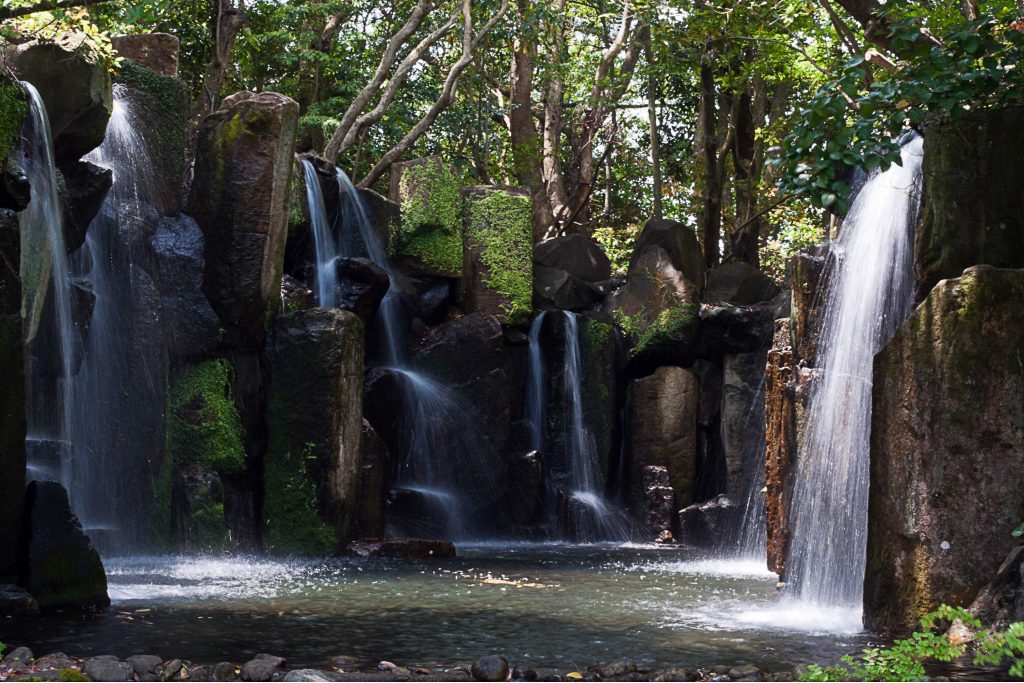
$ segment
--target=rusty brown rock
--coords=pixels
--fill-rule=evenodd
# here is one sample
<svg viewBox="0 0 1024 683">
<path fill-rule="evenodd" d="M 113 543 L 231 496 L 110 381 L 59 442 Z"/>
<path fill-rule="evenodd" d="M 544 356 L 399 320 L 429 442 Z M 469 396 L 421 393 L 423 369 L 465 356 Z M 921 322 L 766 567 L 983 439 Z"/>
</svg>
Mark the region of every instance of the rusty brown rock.
<svg viewBox="0 0 1024 683">
<path fill-rule="evenodd" d="M 785 567 L 786 546 L 788 541 L 788 518 L 790 467 L 796 455 L 796 423 L 794 366 L 795 360 L 790 340 L 790 319 L 776 320 L 774 344 L 768 353 L 765 378 L 765 431 L 766 449 L 765 460 L 767 551 L 768 569 L 782 575 Z"/>
</svg>

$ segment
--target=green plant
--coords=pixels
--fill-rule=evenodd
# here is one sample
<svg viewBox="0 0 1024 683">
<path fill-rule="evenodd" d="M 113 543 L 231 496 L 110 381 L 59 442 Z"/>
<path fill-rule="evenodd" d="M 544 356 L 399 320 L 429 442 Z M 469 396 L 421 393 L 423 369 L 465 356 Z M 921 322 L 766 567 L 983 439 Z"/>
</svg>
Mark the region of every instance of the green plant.
<svg viewBox="0 0 1024 683">
<path fill-rule="evenodd" d="M 1022 524 L 1015 529 L 1015 530 L 1011 532 L 1011 535 L 1016 538 L 1024 537 L 1024 523 L 1020 523 Z"/>
<path fill-rule="evenodd" d="M 503 306 L 507 320 L 513 323 L 523 322 L 529 317 L 532 307 L 532 201 L 528 196 L 513 194 L 503 191 L 495 191 L 484 197 L 473 197 L 467 200 L 467 235 L 475 240 L 482 246 L 481 259 L 488 269 L 484 279 L 485 285 L 503 296 L 509 302 Z"/>
<path fill-rule="evenodd" d="M 79 670 L 71 668 L 64 668 L 59 670 L 58 675 L 58 680 L 61 681 L 68 682 L 91 681 L 92 679 L 88 676 L 80 672 Z"/>
<path fill-rule="evenodd" d="M 402 252 L 418 258 L 427 264 L 444 272 L 461 274 L 463 260 L 461 223 L 461 179 L 450 170 L 447 165 L 435 159 L 428 159 L 425 163 L 407 168 L 401 179 L 401 205 L 402 221 L 395 229 L 395 247 Z"/>
<path fill-rule="evenodd" d="M 968 653 L 968 642 L 952 642 L 947 634 L 939 631 L 940 626 L 956 622 L 976 631 L 974 663 L 978 665 L 997 665 L 1009 659 L 1011 676 L 1024 676 L 1024 622 L 1012 624 L 1005 632 L 991 632 L 981 628 L 981 624 L 976 617 L 963 608 L 941 605 L 938 609 L 923 616 L 920 620 L 922 631 L 913 633 L 909 638 L 895 641 L 891 648 L 866 648 L 858 658 L 848 655 L 841 658 L 842 664 L 826 667 L 810 665 L 800 681 L 842 681 L 853 680 L 876 681 L 912 681 L 925 679 L 924 661 L 948 662 Z"/>
</svg>

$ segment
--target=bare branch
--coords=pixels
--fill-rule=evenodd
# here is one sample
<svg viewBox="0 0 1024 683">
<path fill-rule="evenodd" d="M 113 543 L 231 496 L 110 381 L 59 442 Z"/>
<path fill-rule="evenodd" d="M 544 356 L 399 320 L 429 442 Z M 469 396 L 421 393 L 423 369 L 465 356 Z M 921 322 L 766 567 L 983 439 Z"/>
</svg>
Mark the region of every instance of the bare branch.
<svg viewBox="0 0 1024 683">
<path fill-rule="evenodd" d="M 66 0 L 52 1 L 53 0 L 16 8 L 6 7 L 0 8 L 0 20 L 8 19 L 56 9 L 65 9 L 69 8 L 87 6 L 91 4 L 102 4 L 110 0 Z"/>
</svg>

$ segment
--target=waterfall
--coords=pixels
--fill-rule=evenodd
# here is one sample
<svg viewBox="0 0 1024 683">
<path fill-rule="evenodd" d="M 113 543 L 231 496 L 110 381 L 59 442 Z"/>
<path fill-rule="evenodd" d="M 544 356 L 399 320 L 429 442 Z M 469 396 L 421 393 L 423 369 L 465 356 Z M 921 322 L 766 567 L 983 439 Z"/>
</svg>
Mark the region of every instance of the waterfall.
<svg viewBox="0 0 1024 683">
<path fill-rule="evenodd" d="M 765 477 L 765 459 L 766 453 L 765 430 L 765 399 L 766 379 L 763 373 L 747 414 L 746 426 L 754 425 L 755 438 L 746 445 L 752 451 L 750 455 L 744 454 L 744 462 L 751 462 L 754 475 L 750 479 L 746 493 L 742 500 L 744 507 L 743 520 L 735 541 L 733 551 L 736 557 L 743 559 L 755 559 L 761 562 L 765 560 L 767 548 Z"/>
<path fill-rule="evenodd" d="M 24 312 L 30 320 L 39 320 L 39 328 L 26 333 L 27 356 L 26 370 L 28 478 L 33 479 L 60 480 L 70 492 L 73 488 L 69 475 L 75 444 L 72 421 L 74 358 L 77 333 L 73 315 L 72 281 L 64 238 L 62 208 L 59 196 L 50 126 L 45 106 L 37 90 L 30 83 L 22 82 L 29 99 L 31 134 L 27 136 L 24 162 L 32 190 L 31 202 L 19 216 L 22 238 L 22 271 L 28 281 L 34 279 L 38 287 L 32 309 Z M 41 247 L 46 249 L 50 267 L 46 273 Z M 48 300 L 52 302 L 52 311 L 42 316 Z M 45 238 L 45 248 L 34 240 Z M 42 287 L 47 279 L 50 285 Z"/>
<path fill-rule="evenodd" d="M 71 501 L 94 543 L 104 552 L 119 552 L 143 547 L 154 528 L 157 502 L 152 495 L 162 462 L 164 425 L 162 412 L 167 366 L 159 315 L 159 293 L 152 275 L 157 270 L 148 240 L 159 216 L 151 204 L 158 189 L 146 142 L 137 126 L 128 88 L 115 84 L 113 109 L 102 145 L 87 156 L 88 160 L 113 171 L 113 184 L 99 212 L 90 224 L 84 245 L 73 255 L 75 276 L 95 299 L 75 390 L 76 457 L 72 474 L 75 492 Z"/>
<path fill-rule="evenodd" d="M 541 311 L 532 322 L 529 334 L 528 371 L 526 391 L 524 399 L 524 419 L 530 431 L 530 450 L 542 452 L 544 447 L 544 436 L 545 368 L 540 338 L 540 334 L 547 311 Z"/>
<path fill-rule="evenodd" d="M 801 601 L 861 611 L 866 551 L 872 370 L 873 358 L 910 313 L 912 302 L 912 232 L 919 205 L 922 140 L 916 136 L 902 147 L 902 164 L 870 176 L 853 203 L 837 244 L 832 246 L 838 262 L 828 278 L 828 296 L 818 353 L 818 371 L 812 385 L 807 410 L 807 421 L 797 460 L 797 475 L 791 512 L 791 540 L 786 579 Z"/>
<path fill-rule="evenodd" d="M 330 229 L 323 195 L 314 165 L 308 158 L 303 158 L 301 162 L 303 169 L 311 228 L 314 239 L 316 262 L 316 280 L 315 293 L 318 304 L 323 307 L 333 307 L 337 305 L 337 290 L 338 282 L 336 270 L 336 261 L 338 257 L 338 250 L 335 238 Z"/>
</svg>

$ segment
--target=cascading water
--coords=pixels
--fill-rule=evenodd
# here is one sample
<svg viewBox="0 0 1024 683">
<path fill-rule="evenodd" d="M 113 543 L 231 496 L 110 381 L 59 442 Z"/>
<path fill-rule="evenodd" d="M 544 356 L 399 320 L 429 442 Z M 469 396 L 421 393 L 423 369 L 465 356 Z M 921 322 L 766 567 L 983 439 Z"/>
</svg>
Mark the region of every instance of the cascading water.
<svg viewBox="0 0 1024 683">
<path fill-rule="evenodd" d="M 76 456 L 72 474 L 75 492 L 71 502 L 94 542 L 103 552 L 119 552 L 142 547 L 151 531 L 155 513 L 151 493 L 160 470 L 164 428 L 163 415 L 157 407 L 163 405 L 167 363 L 160 329 L 158 289 L 152 275 L 156 270 L 149 239 L 158 218 L 152 204 L 157 187 L 145 140 L 136 125 L 128 89 L 115 84 L 113 108 L 103 143 L 86 159 L 113 171 L 113 184 L 96 218 L 90 224 L 83 247 L 74 254 L 73 268 L 77 279 L 95 299 L 75 389 L 75 413 Z"/>
<path fill-rule="evenodd" d="M 72 414 L 74 398 L 74 358 L 77 333 L 73 315 L 72 281 L 64 238 L 62 211 L 58 190 L 52 140 L 47 112 L 38 91 L 29 83 L 23 82 L 30 104 L 30 132 L 24 160 L 32 191 L 30 204 L 19 216 L 22 235 L 22 269 L 27 281 L 35 281 L 39 288 L 31 305 L 33 309 L 26 312 L 29 321 L 38 321 L 37 329 L 27 330 L 26 343 L 28 349 L 26 374 L 28 478 L 60 481 L 72 492 L 70 467 L 75 445 Z"/>
<path fill-rule="evenodd" d="M 545 368 L 540 338 L 541 331 L 547 311 L 541 311 L 533 320 L 529 334 L 529 354 L 527 383 L 524 401 L 524 420 L 530 429 L 530 447 L 532 451 L 542 452 L 544 447 Z"/>
<path fill-rule="evenodd" d="M 922 140 L 916 136 L 902 147 L 902 165 L 871 176 L 855 198 L 834 251 L 838 261 L 828 280 L 828 298 L 818 352 L 819 369 L 809 396 L 805 432 L 798 454 L 796 483 L 790 517 L 792 531 L 786 580 L 800 601 L 861 611 L 866 550 L 872 369 L 873 358 L 912 310 L 912 227 L 918 211 L 921 179 Z"/>
<path fill-rule="evenodd" d="M 316 262 L 316 286 L 314 291 L 318 304 L 323 307 L 333 307 L 337 305 L 337 291 L 338 281 L 335 266 L 338 255 L 336 240 L 330 229 L 324 198 L 314 165 L 307 157 L 300 160 L 303 169 L 311 229 L 314 239 Z"/>
<path fill-rule="evenodd" d="M 765 478 L 765 457 L 766 453 L 765 434 L 765 396 L 766 380 L 763 374 L 747 415 L 747 427 L 754 425 L 753 433 L 756 437 L 747 443 L 746 447 L 751 449 L 749 458 L 745 453 L 744 461 L 753 463 L 752 471 L 754 475 L 750 480 L 746 494 L 743 499 L 744 509 L 743 521 L 731 550 L 737 558 L 764 560 L 767 548 Z"/>
</svg>

